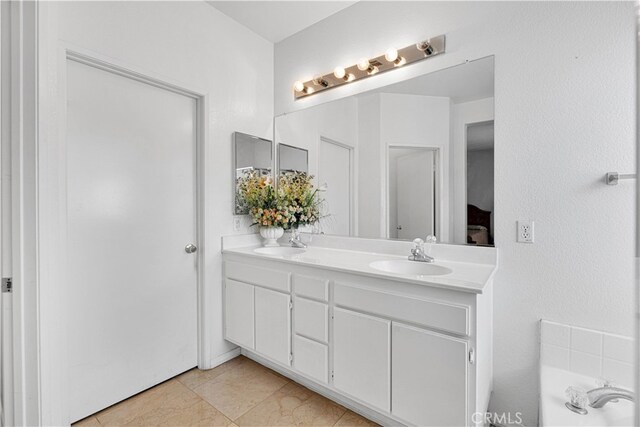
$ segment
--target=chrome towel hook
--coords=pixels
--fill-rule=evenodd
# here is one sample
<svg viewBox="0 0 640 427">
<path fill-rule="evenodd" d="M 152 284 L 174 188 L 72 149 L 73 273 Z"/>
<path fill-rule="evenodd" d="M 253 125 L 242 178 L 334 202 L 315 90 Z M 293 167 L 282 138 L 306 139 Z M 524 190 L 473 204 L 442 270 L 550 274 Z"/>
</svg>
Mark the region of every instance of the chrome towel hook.
<svg viewBox="0 0 640 427">
<path fill-rule="evenodd" d="M 620 174 L 617 172 L 608 172 L 605 179 L 607 185 L 617 185 L 619 182 L 619 180 L 634 179 L 636 179 L 637 175 L 635 174 Z"/>
</svg>

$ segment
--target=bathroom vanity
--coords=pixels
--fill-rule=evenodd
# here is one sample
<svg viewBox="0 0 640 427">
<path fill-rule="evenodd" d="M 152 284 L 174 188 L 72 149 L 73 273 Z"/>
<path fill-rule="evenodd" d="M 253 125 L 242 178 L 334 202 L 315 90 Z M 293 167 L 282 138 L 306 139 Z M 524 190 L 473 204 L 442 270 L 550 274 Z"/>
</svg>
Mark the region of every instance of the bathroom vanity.
<svg viewBox="0 0 640 427">
<path fill-rule="evenodd" d="M 380 423 L 427 426 L 474 425 L 473 413 L 486 411 L 492 386 L 492 281 L 496 266 L 496 249 L 437 244 L 428 249 L 436 262 L 426 263 L 406 260 L 412 246 L 411 242 L 315 235 L 306 249 L 281 248 L 261 248 L 258 236 L 250 235 L 223 237 L 224 313 L 224 337 L 241 347 L 243 354 Z"/>
</svg>

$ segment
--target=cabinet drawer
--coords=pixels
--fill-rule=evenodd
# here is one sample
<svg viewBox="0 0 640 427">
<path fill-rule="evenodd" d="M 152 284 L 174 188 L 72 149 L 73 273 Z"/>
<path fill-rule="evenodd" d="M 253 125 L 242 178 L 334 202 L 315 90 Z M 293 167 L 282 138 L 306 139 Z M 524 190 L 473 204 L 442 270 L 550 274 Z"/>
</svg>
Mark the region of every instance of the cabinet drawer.
<svg viewBox="0 0 640 427">
<path fill-rule="evenodd" d="M 334 296 L 335 304 L 341 306 L 384 316 L 463 336 L 469 336 L 469 306 L 460 305 L 399 295 L 354 287 L 336 283 L 334 290 Z"/>
<path fill-rule="evenodd" d="M 323 303 L 318 302 L 296 297 L 294 301 L 294 328 L 296 333 L 312 339 L 326 343 L 328 342 L 328 305 Z"/>
<path fill-rule="evenodd" d="M 235 280 L 285 292 L 290 292 L 290 285 L 289 281 L 290 273 L 283 271 L 276 270 L 260 267 L 253 266 L 248 264 L 229 261 L 226 261 L 224 267 L 224 273 L 226 277 Z"/>
<path fill-rule="evenodd" d="M 328 347 L 324 345 L 294 334 L 294 368 L 303 374 L 325 383 L 328 383 Z"/>
<path fill-rule="evenodd" d="M 307 276 L 303 275 L 293 274 L 293 280 L 294 288 L 296 295 L 302 296 L 326 302 L 328 301 L 328 280 Z"/>
</svg>

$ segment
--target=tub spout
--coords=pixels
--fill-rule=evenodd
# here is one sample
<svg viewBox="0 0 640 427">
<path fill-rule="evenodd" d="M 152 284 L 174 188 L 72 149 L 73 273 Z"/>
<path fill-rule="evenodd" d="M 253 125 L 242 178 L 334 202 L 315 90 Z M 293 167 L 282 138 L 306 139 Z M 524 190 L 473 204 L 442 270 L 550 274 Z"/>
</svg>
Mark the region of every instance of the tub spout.
<svg viewBox="0 0 640 427">
<path fill-rule="evenodd" d="M 589 400 L 589 405 L 594 408 L 601 408 L 610 401 L 616 399 L 625 399 L 631 401 L 635 400 L 634 393 L 629 390 L 616 387 L 607 386 L 594 389 L 586 393 Z"/>
</svg>

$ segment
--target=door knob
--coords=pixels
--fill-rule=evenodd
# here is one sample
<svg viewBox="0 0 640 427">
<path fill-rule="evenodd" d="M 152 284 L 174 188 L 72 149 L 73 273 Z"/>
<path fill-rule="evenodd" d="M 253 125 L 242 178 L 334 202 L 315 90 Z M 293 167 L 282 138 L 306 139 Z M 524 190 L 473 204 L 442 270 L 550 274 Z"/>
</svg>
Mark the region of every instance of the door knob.
<svg viewBox="0 0 640 427">
<path fill-rule="evenodd" d="M 193 244 L 190 243 L 185 246 L 185 252 L 191 254 L 191 253 L 195 253 L 197 251 L 197 247 Z"/>
</svg>

